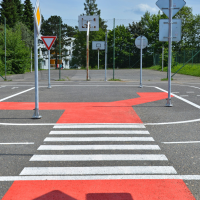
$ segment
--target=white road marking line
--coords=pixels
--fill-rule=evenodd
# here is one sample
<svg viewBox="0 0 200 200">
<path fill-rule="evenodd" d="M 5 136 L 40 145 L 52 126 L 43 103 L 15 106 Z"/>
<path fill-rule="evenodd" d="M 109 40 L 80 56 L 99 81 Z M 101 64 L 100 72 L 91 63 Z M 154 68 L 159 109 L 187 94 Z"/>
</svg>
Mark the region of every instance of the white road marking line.
<svg viewBox="0 0 200 200">
<path fill-rule="evenodd" d="M 131 131 L 126 130 L 118 131 L 107 130 L 103 131 L 52 131 L 51 130 L 50 135 L 72 135 L 87 134 L 94 134 L 92 135 L 97 134 L 151 134 L 147 131 L 135 131 L 131 130 Z"/>
<path fill-rule="evenodd" d="M 200 89 L 199 87 L 193 86 L 188 86 L 190 87 L 198 89 Z"/>
<path fill-rule="evenodd" d="M 200 106 L 190 101 L 176 95 L 172 93 L 173 96 L 191 105 L 199 109 L 200 109 Z M 168 93 L 167 91 L 162 89 L 158 87 L 154 87 L 157 88 L 157 89 L 162 91 Z"/>
<path fill-rule="evenodd" d="M 39 123 L 35 124 L 27 123 L 23 124 L 15 123 L 0 123 L 0 125 L 5 126 L 55 126 L 58 124 L 56 123 Z M 190 123 L 199 122 L 200 120 L 200 119 L 193 119 L 195 120 L 179 121 L 175 122 L 171 122 L 155 123 L 146 123 L 142 124 L 145 126 L 152 125 L 164 125 L 175 124 Z"/>
<path fill-rule="evenodd" d="M 10 89 L 16 89 L 20 87 L 14 87 Z"/>
<path fill-rule="evenodd" d="M 160 147 L 157 145 L 42 145 L 37 149 L 40 150 L 160 150 Z"/>
<path fill-rule="evenodd" d="M 191 92 L 191 94 L 194 93 L 194 91 L 190 91 L 186 92 L 186 93 L 190 94 Z"/>
<path fill-rule="evenodd" d="M 147 123 L 143 124 L 146 126 L 151 125 L 162 125 L 177 124 L 181 124 L 190 123 L 199 122 L 200 120 L 200 119 L 196 119 L 192 120 L 182 121 L 174 122 L 170 122 L 156 123 Z"/>
<path fill-rule="evenodd" d="M 75 129 L 79 129 L 82 128 L 80 129 L 89 128 L 144 128 L 146 127 L 142 124 L 129 124 L 131 123 L 126 124 L 122 124 L 118 123 L 114 124 L 108 124 L 110 123 L 106 124 L 102 123 L 103 124 L 68 124 L 62 125 L 64 124 L 58 124 L 52 128 L 61 129 L 73 129 L 71 128 Z"/>
<path fill-rule="evenodd" d="M 95 175 L 112 174 L 130 174 L 128 175 L 135 174 L 177 174 L 176 170 L 171 166 L 113 166 L 109 167 L 25 167 L 20 174 L 21 175 Z"/>
<path fill-rule="evenodd" d="M 11 98 L 19 95 L 27 92 L 34 89 L 36 87 L 33 87 L 29 89 L 15 94 L 2 99 L 0 99 L 0 102 L 4 101 Z"/>
<path fill-rule="evenodd" d="M 114 180 L 119 179 L 124 180 L 128 179 L 137 180 L 147 180 L 145 179 L 154 180 L 160 180 L 169 179 L 174 180 L 172 179 L 181 180 L 200 180 L 200 175 L 104 175 L 98 176 L 99 175 L 95 176 L 1 176 L 0 179 L 1 182 L 12 181 L 24 181 L 28 180 L 32 181 L 37 180 L 45 181 L 46 180 Z"/>
<path fill-rule="evenodd" d="M 165 155 L 149 154 L 113 154 L 109 155 L 101 154 L 97 154 L 95 155 L 33 155 L 30 161 L 115 161 L 119 160 L 121 161 L 125 160 L 136 161 L 134 160 L 141 161 L 168 161 L 167 157 Z"/>
<path fill-rule="evenodd" d="M 0 145 L 22 145 L 35 144 L 31 142 L 27 142 L 25 143 L 0 143 Z"/>
<path fill-rule="evenodd" d="M 175 94 L 177 93 L 181 93 L 179 92 L 171 92 Z"/>
<path fill-rule="evenodd" d="M 180 95 L 180 97 L 188 97 L 190 95 Z"/>
<path fill-rule="evenodd" d="M 132 141 L 156 141 L 151 137 L 48 137 L 43 141 L 48 142 L 84 142 L 101 141 L 127 141 L 125 142 Z"/>
<path fill-rule="evenodd" d="M 182 142 L 161 142 L 164 144 L 189 144 L 196 143 L 200 143 L 200 141 L 184 141 Z"/>
<path fill-rule="evenodd" d="M 199 96 L 200 96 L 200 95 L 196 95 Z"/>
</svg>

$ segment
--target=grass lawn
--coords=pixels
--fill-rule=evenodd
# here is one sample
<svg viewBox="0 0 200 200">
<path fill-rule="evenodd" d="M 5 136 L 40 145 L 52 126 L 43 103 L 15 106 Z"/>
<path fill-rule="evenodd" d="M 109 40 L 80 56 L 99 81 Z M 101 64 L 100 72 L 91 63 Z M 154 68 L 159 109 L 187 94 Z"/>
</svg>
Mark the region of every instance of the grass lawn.
<svg viewBox="0 0 200 200">
<path fill-rule="evenodd" d="M 192 63 L 189 63 L 185 65 L 178 73 L 178 74 L 182 74 L 196 76 L 200 77 L 200 64 L 193 64 L 192 66 Z M 183 66 L 183 64 L 179 64 L 176 66 L 172 67 L 172 75 Z M 157 66 L 153 66 L 147 69 L 149 69 L 161 71 L 162 69 L 162 67 L 158 65 Z M 167 67 L 165 67 L 164 66 L 163 71 L 167 72 Z"/>
</svg>

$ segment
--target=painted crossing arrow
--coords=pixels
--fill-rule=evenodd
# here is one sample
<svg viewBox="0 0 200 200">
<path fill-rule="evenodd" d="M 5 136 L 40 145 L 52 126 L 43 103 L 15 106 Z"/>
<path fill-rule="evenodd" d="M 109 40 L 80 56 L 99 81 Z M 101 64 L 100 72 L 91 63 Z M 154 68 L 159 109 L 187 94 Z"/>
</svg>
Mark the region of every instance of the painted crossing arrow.
<svg viewBox="0 0 200 200">
<path fill-rule="evenodd" d="M 50 50 L 57 37 L 55 36 L 41 36 L 41 38 L 43 41 L 47 49 Z"/>
<path fill-rule="evenodd" d="M 173 0 L 172 9 L 173 7 L 172 12 L 172 17 L 183 7 L 187 4 L 186 3 L 184 0 Z M 158 0 L 156 3 L 156 4 L 168 17 L 169 19 L 169 0 Z"/>
</svg>

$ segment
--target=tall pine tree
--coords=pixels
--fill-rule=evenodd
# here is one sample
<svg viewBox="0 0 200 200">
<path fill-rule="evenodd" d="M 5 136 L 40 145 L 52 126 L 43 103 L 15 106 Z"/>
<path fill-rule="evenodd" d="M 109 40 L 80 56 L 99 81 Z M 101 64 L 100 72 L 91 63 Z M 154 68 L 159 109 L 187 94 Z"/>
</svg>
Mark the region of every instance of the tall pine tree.
<svg viewBox="0 0 200 200">
<path fill-rule="evenodd" d="M 18 19 L 17 8 L 15 4 L 14 0 L 2 0 L 1 4 L 0 5 L 1 5 L 0 12 L 1 15 L 0 20 L 1 23 L 4 23 L 4 18 L 6 18 L 6 22 L 9 27 L 14 27 L 14 26 Z"/>
<path fill-rule="evenodd" d="M 25 0 L 24 3 L 24 9 L 23 18 L 23 22 L 32 32 L 34 28 L 34 14 L 32 5 L 30 0 Z"/>
<path fill-rule="evenodd" d="M 98 15 L 100 16 L 101 14 L 101 9 L 100 11 L 97 7 L 96 0 L 85 0 L 84 7 L 84 9 L 86 13 L 86 15 Z M 105 21 L 100 17 L 99 20 L 99 27 L 103 29 L 105 31 L 107 27 L 105 24 Z"/>
<path fill-rule="evenodd" d="M 14 0 L 15 6 L 16 4 L 18 18 L 18 21 L 22 21 L 23 17 L 23 4 L 21 4 L 21 0 Z"/>
</svg>

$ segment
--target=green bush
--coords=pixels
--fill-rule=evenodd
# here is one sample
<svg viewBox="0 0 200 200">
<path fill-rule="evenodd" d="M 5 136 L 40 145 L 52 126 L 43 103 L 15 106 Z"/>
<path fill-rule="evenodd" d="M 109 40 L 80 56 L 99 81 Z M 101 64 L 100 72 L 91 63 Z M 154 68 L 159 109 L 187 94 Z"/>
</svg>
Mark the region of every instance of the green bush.
<svg viewBox="0 0 200 200">
<path fill-rule="evenodd" d="M 164 67 L 167 67 L 168 65 L 168 50 L 166 47 L 164 50 Z M 174 67 L 176 65 L 175 58 L 176 57 L 175 53 L 172 52 L 172 65 L 170 66 Z M 162 53 L 159 58 L 160 58 L 159 60 L 159 64 L 162 68 Z"/>
<path fill-rule="evenodd" d="M 26 43 L 22 40 L 22 36 L 20 24 L 17 24 L 14 29 L 8 28 L 7 27 L 6 34 L 6 61 L 7 73 L 14 74 L 23 74 L 29 67 L 30 69 L 30 50 L 26 45 Z M 4 30 L 2 34 L 0 34 L 0 61 L 1 59 L 0 66 L 0 70 L 5 64 L 5 43 Z"/>
</svg>

